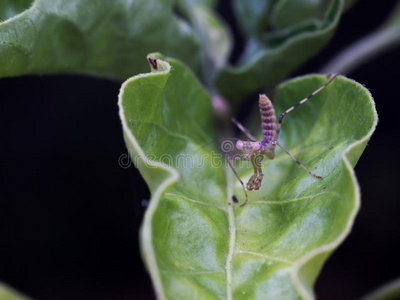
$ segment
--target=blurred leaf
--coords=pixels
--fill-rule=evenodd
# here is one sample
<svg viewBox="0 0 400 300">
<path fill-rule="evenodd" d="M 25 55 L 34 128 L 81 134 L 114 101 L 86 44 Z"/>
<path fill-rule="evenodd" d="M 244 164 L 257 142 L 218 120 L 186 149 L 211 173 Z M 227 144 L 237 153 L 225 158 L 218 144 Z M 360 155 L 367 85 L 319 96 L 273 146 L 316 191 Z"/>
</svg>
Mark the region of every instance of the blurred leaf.
<svg viewBox="0 0 400 300">
<path fill-rule="evenodd" d="M 271 16 L 271 21 L 274 27 L 279 30 L 284 29 L 288 27 L 297 25 L 299 23 L 309 20 L 314 20 L 318 22 L 323 22 L 324 18 L 324 15 L 329 8 L 331 0 L 321 0 L 317 1 L 313 0 L 280 0 L 274 7 L 273 12 Z"/>
<path fill-rule="evenodd" d="M 15 17 L 0 24 L 0 77 L 15 76 L 26 74 L 47 73 L 77 73 L 92 74 L 111 78 L 124 80 L 133 74 L 145 71 L 147 67 L 142 58 L 152 51 L 162 51 L 167 54 L 180 58 L 191 67 L 195 69 L 199 67 L 200 60 L 199 45 L 190 26 L 173 14 L 173 1 L 153 0 L 81 0 L 36 0 L 30 8 Z M 4 12 L 19 7 L 15 2 L 0 0 Z"/>
<path fill-rule="evenodd" d="M 238 67 L 227 66 L 218 74 L 215 81 L 215 85 L 223 96 L 236 105 L 247 96 L 260 90 L 266 87 L 275 85 L 306 61 L 321 50 L 329 40 L 333 33 L 338 23 L 342 9 L 342 0 L 332 0 L 328 9 L 324 13 L 323 21 L 318 19 L 322 12 L 318 12 L 317 17 L 307 19 L 302 22 L 281 30 L 266 32 L 264 35 L 249 39 L 246 49 L 240 62 Z M 290 23 L 282 12 L 275 12 L 280 17 L 276 17 L 279 22 L 288 26 Z M 303 19 L 307 14 L 305 13 L 302 17 Z M 326 6 L 322 5 L 318 8 Z"/>
<path fill-rule="evenodd" d="M 16 15 L 29 8 L 33 0 L 1 0 L 0 3 L 0 21 L 3 21 Z"/>
<path fill-rule="evenodd" d="M 183 14 L 187 17 L 192 26 L 195 33 L 201 45 L 202 57 L 203 76 L 207 82 L 208 81 L 212 80 L 217 70 L 226 65 L 232 46 L 231 36 L 228 27 L 214 11 L 213 6 L 214 5 L 213 1 L 187 0 L 178 0 L 178 5 Z"/>
<path fill-rule="evenodd" d="M 274 5 L 278 0 L 249 0 L 245 1 L 241 0 L 233 0 L 233 6 L 235 15 L 238 20 L 239 26 L 244 34 L 247 36 L 256 36 L 262 33 L 267 30 L 268 25 L 269 15 Z"/>
<path fill-rule="evenodd" d="M 28 300 L 30 299 L 25 296 L 24 296 L 15 290 L 8 286 L 0 282 L 0 300 Z"/>
<path fill-rule="evenodd" d="M 400 1 L 398 1 L 394 8 L 394 10 L 391 14 L 386 22 L 386 26 L 393 26 L 400 27 Z M 400 29 L 399 30 L 400 32 Z"/>
<path fill-rule="evenodd" d="M 217 4 L 217 0 L 176 0 L 180 9 L 181 9 L 185 11 L 191 8 L 191 7 L 202 6 L 210 8 L 214 8 L 216 5 Z"/>
<path fill-rule="evenodd" d="M 346 11 L 352 8 L 352 6 L 359 0 L 344 0 L 344 10 Z"/>
<path fill-rule="evenodd" d="M 157 61 L 157 71 L 153 68 L 151 73 L 137 75 L 126 81 L 120 91 L 119 104 L 124 136 L 132 158 L 150 188 L 152 196 L 141 230 L 142 251 L 159 299 L 278 299 L 313 298 L 312 287 L 326 259 L 348 235 L 359 207 L 359 188 L 352 168 L 359 158 L 376 126 L 377 117 L 371 94 L 361 85 L 344 77 L 338 77 L 323 91 L 310 101 L 289 114 L 284 121 L 280 142 L 307 166 L 323 177 L 322 181 L 312 178 L 279 150 L 275 159 L 262 165 L 265 175 L 262 190 L 250 192 L 248 204 L 242 208 L 232 203 L 231 198 L 233 193 L 243 201 L 240 185 L 229 170 L 222 167 L 223 157 L 212 147 L 201 147 L 215 137 L 212 123 L 210 97 L 189 70 L 177 60 Z M 325 83 L 327 78 L 318 74 L 290 80 L 277 89 L 276 106 L 278 112 L 282 112 Z M 244 180 L 248 179 L 252 169 L 244 166 L 239 170 Z"/>
</svg>

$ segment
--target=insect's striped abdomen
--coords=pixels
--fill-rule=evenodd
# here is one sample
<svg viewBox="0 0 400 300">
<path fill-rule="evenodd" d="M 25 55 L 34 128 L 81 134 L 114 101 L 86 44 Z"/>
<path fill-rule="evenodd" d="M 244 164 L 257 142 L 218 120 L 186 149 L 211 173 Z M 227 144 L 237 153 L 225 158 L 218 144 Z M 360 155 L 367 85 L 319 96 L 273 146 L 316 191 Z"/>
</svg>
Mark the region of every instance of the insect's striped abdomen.
<svg viewBox="0 0 400 300">
<path fill-rule="evenodd" d="M 272 103 L 268 97 L 264 94 L 259 95 L 259 104 L 261 116 L 261 122 L 263 138 L 263 143 L 265 144 L 270 142 L 274 140 L 276 131 L 275 130 L 276 124 L 276 120 L 275 111 Z"/>
</svg>

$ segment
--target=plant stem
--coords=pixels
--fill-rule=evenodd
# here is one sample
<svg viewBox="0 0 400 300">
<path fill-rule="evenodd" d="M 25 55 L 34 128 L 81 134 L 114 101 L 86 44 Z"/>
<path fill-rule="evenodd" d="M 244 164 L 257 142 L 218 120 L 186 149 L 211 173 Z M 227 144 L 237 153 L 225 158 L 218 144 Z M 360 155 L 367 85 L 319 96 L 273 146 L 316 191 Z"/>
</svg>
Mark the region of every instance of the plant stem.
<svg viewBox="0 0 400 300">
<path fill-rule="evenodd" d="M 400 27 L 392 25 L 392 26 L 384 27 L 378 30 L 356 42 L 345 49 L 324 66 L 320 71 L 322 73 L 340 73 L 342 74 L 351 72 L 361 65 L 361 64 L 386 51 L 400 44 Z"/>
<path fill-rule="evenodd" d="M 363 298 L 361 299 L 364 300 L 392 300 L 399 299 L 400 297 L 400 278 L 388 283 L 369 294 Z"/>
</svg>

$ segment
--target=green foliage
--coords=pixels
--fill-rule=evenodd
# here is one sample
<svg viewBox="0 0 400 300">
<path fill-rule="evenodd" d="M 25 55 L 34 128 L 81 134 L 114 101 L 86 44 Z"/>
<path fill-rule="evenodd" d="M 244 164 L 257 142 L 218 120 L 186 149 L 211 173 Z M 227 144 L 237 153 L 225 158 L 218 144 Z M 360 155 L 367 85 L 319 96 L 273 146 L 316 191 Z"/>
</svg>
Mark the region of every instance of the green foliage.
<svg viewBox="0 0 400 300">
<path fill-rule="evenodd" d="M 236 11 L 242 30 L 248 37 L 247 46 L 238 67 L 226 66 L 216 77 L 215 84 L 221 94 L 232 102 L 236 104 L 247 96 L 261 89 L 278 83 L 298 67 L 321 50 L 329 40 L 338 24 L 342 9 L 342 0 L 320 1 L 299 0 L 293 1 L 282 0 L 278 1 L 266 1 L 258 0 L 244 1 L 236 0 Z M 269 26 L 274 29 L 268 31 Z"/>
<path fill-rule="evenodd" d="M 11 18 L 20 13 L 24 10 L 29 8 L 30 4 L 31 4 L 32 0 L 4 0 L 0 1 L 0 21 L 3 21 L 7 19 Z"/>
<path fill-rule="evenodd" d="M 286 0 L 284 1 L 279 1 L 275 6 L 271 14 L 271 25 L 278 30 L 281 30 L 295 26 L 304 22 L 309 22 L 318 23 L 323 22 L 325 16 L 324 15 L 329 7 L 331 0 L 319 0 L 321 1 L 307 0 L 300 1 L 292 0 Z"/>
<path fill-rule="evenodd" d="M 193 0 L 163 1 L 159 0 L 121 0 L 109 1 L 89 0 L 85 1 L 73 0 L 68 1 L 58 0 L 22 0 L 16 1 L 0 0 L 0 15 L 5 21 L 0 24 L 0 77 L 45 73 L 83 73 L 123 80 L 136 73 L 145 72 L 146 66 L 141 58 L 153 51 L 159 51 L 178 58 L 198 74 L 202 74 L 203 80 L 209 84 L 216 78 L 215 85 L 225 97 L 236 103 L 249 94 L 263 87 L 277 83 L 317 52 L 328 40 L 337 25 L 341 10 L 341 0 L 300 1 L 262 1 L 258 0 L 244 1 L 235 1 L 235 11 L 242 29 L 248 38 L 246 50 L 238 67 L 225 66 L 231 47 L 231 39 L 229 31 L 214 10 L 217 1 Z M 178 17 L 174 12 L 175 5 L 187 21 Z M 296 11 L 295 18 L 292 11 Z"/>
<path fill-rule="evenodd" d="M 200 58 L 199 42 L 194 36 L 193 31 L 187 24 L 174 15 L 172 1 L 154 0 L 137 0 L 133 1 L 123 0 L 104 1 L 94 0 L 36 0 L 31 7 L 15 17 L 0 24 L 0 77 L 42 73 L 63 73 L 67 72 L 91 74 L 117 79 L 124 80 L 136 73 L 146 71 L 146 63 L 142 60 L 150 51 L 161 51 L 179 58 L 194 69 L 199 68 Z M 10 1 L 2 0 L 3 16 L 22 7 Z M 30 1 L 19 1 L 26 4 Z"/>
<path fill-rule="evenodd" d="M 201 44 L 202 64 L 203 77 L 207 83 L 213 78 L 218 70 L 226 64 L 231 48 L 231 37 L 226 25 L 222 22 L 218 16 L 214 11 L 213 6 L 216 4 L 212 1 L 198 0 L 178 0 L 178 7 L 181 12 L 189 21 L 197 37 Z"/>
<path fill-rule="evenodd" d="M 267 296 L 273 299 L 313 298 L 312 286 L 325 260 L 349 233 L 359 206 L 359 191 L 352 168 L 362 153 L 376 125 L 377 116 L 371 95 L 362 85 L 344 77 L 338 77 L 323 91 L 310 101 L 289 114 L 284 121 L 280 142 L 307 166 L 324 178 L 319 180 L 312 178 L 279 150 L 274 160 L 262 163 L 265 177 L 261 191 L 250 192 L 248 205 L 242 208 L 230 201 L 233 193 L 243 200 L 241 187 L 230 171 L 217 164 L 224 162 L 222 157 L 217 158 L 215 147 L 201 147 L 215 137 L 212 123 L 210 98 L 191 71 L 174 58 L 164 61 L 158 60 L 158 70 L 133 77 L 123 84 L 119 97 L 120 114 L 125 139 L 133 159 L 150 188 L 152 196 L 141 231 L 141 240 L 143 255 L 160 299 L 263 299 Z M 276 90 L 276 110 L 281 112 L 312 92 L 326 82 L 326 78 L 318 74 L 287 81 Z M 191 162 L 203 164 L 193 167 L 183 166 L 179 162 L 180 157 L 189 157 Z M 245 166 L 238 171 L 246 181 L 253 170 Z"/>
<path fill-rule="evenodd" d="M 177 59 L 164 59 L 159 53 L 150 56 L 159 59 L 151 73 L 134 76 L 123 84 L 119 97 L 120 112 L 125 140 L 133 159 L 151 190 L 152 199 L 141 230 L 142 252 L 158 295 L 162 299 L 260 299 L 271 298 L 288 299 L 313 297 L 312 287 L 325 260 L 348 234 L 359 206 L 359 193 L 353 169 L 376 125 L 377 117 L 371 96 L 365 88 L 350 79 L 339 77 L 326 89 L 306 104 L 293 111 L 284 121 L 280 142 L 302 162 L 324 178 L 320 181 L 312 178 L 278 150 L 276 158 L 263 164 L 264 182 L 261 191 L 250 192 L 249 204 L 242 208 L 232 203 L 231 198 L 234 193 L 243 201 L 243 191 L 232 173 L 224 167 L 225 160 L 214 146 L 202 147 L 216 139 L 210 94 L 198 81 L 197 74 L 208 87 L 214 86 L 213 93 L 223 95 L 235 107 L 250 94 L 277 84 L 326 45 L 337 26 L 344 6 L 349 6 L 354 0 L 283 0 L 233 0 L 235 15 L 247 42 L 238 66 L 226 66 L 232 45 L 229 29 L 215 11 L 217 0 L 12 0 L 0 0 L 0 77 L 50 73 L 81 73 L 121 80 L 146 71 L 148 67 L 143 57 L 149 52 L 158 51 Z M 312 92 L 327 80 L 324 76 L 312 75 L 286 82 L 276 90 L 276 110 L 281 112 Z M 0 299 L 25 299 L 6 287 L 0 285 Z M 252 172 L 251 168 L 243 166 L 237 169 L 241 177 L 246 181 Z M 398 29 L 396 12 L 388 25 Z"/>
</svg>

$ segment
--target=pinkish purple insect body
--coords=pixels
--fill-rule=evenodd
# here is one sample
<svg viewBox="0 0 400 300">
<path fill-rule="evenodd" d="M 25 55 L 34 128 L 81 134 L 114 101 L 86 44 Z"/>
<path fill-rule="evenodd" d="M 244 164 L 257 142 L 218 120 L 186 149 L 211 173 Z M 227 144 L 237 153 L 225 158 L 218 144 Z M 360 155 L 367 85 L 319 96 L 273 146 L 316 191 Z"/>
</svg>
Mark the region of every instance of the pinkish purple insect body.
<svg viewBox="0 0 400 300">
<path fill-rule="evenodd" d="M 280 115 L 278 123 L 276 122 L 275 109 L 270 99 L 264 94 L 259 95 L 259 105 L 261 117 L 262 137 L 261 141 L 257 140 L 247 129 L 234 118 L 231 119 L 238 127 L 250 140 L 246 141 L 242 140 L 238 140 L 236 144 L 237 149 L 243 152 L 243 158 L 239 158 L 242 160 L 251 160 L 254 169 L 254 173 L 250 178 L 246 185 L 246 190 L 257 190 L 261 187 L 261 183 L 264 175 L 262 172 L 261 164 L 265 156 L 272 160 L 275 156 L 275 150 L 276 146 L 280 147 L 289 157 L 312 176 L 318 179 L 322 178 L 313 173 L 303 165 L 281 145 L 279 144 L 278 139 L 282 121 L 285 115 L 293 110 L 300 105 L 304 103 L 331 83 L 337 75 L 327 75 L 328 81 L 322 86 L 316 90 L 307 97 L 285 111 Z M 245 188 L 246 201 L 240 206 L 244 206 L 247 202 L 247 194 Z M 244 185 L 243 183 L 235 171 L 234 172 L 239 179 L 244 189 Z"/>
<path fill-rule="evenodd" d="M 249 133 L 245 134 L 252 140 L 248 141 L 238 140 L 236 144 L 237 149 L 243 152 L 244 156 L 243 159 L 252 161 L 254 171 L 254 175 L 249 180 L 246 186 L 247 190 L 258 190 L 261 186 L 263 175 L 261 167 L 262 160 L 264 159 L 264 155 L 271 159 L 273 159 L 275 155 L 275 150 L 276 144 L 274 143 L 276 135 L 276 122 L 275 111 L 272 103 L 268 97 L 264 94 L 259 95 L 259 104 L 261 116 L 262 132 L 263 137 L 262 141 L 258 141 Z M 235 120 L 233 120 L 239 127 L 243 127 Z"/>
</svg>

